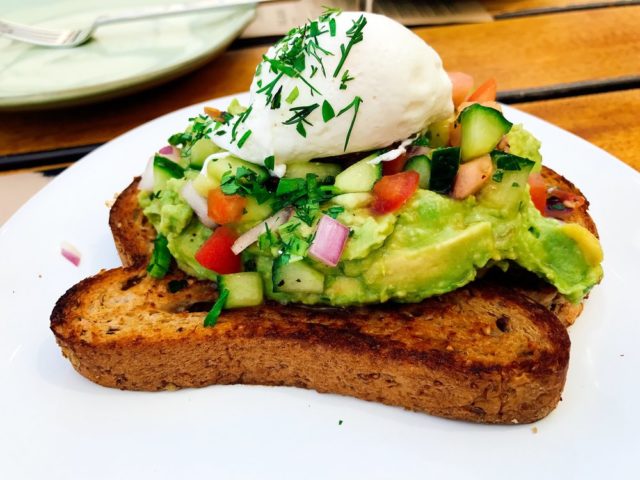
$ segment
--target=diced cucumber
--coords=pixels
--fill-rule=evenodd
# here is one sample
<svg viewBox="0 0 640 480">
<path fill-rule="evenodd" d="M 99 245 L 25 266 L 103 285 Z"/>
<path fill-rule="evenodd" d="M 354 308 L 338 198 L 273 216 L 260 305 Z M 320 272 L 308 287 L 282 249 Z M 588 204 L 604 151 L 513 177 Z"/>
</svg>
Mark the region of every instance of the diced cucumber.
<svg viewBox="0 0 640 480">
<path fill-rule="evenodd" d="M 292 293 L 322 293 L 324 290 L 324 274 L 314 269 L 303 260 L 279 265 L 278 262 L 274 262 L 273 273 L 273 279 L 274 291 Z"/>
<path fill-rule="evenodd" d="M 519 207 L 520 202 L 523 197 L 523 192 L 527 185 L 529 175 L 535 163 L 531 160 L 506 153 L 498 151 L 491 152 L 491 157 L 494 164 L 494 172 L 490 181 L 480 191 L 477 198 L 482 204 L 492 208 L 499 209 L 505 212 L 513 211 Z"/>
<path fill-rule="evenodd" d="M 377 156 L 377 154 L 373 154 L 349 167 L 336 176 L 335 183 L 335 187 L 343 193 L 349 193 L 368 192 L 372 190 L 374 185 L 382 176 L 382 164 L 374 164 L 368 162 Z"/>
<path fill-rule="evenodd" d="M 452 189 L 459 166 L 460 160 L 460 148 L 456 147 L 448 147 L 446 148 L 440 148 L 433 151 L 431 161 L 431 174 L 429 182 L 429 189 L 438 193 L 445 194 L 449 193 Z"/>
<path fill-rule="evenodd" d="M 208 163 L 207 170 L 208 174 L 219 181 L 221 181 L 223 174 L 228 171 L 231 171 L 234 175 L 239 167 L 243 167 L 253 171 L 256 174 L 259 181 L 266 181 L 269 177 L 268 171 L 263 167 L 240 159 L 232 156 L 229 156 L 224 158 L 213 160 Z"/>
<path fill-rule="evenodd" d="M 210 155 L 219 152 L 220 148 L 214 144 L 212 140 L 208 138 L 202 138 L 195 143 L 191 148 L 190 153 L 190 168 L 200 169 L 203 165 L 206 158 Z"/>
<path fill-rule="evenodd" d="M 365 192 L 361 192 L 359 193 L 347 193 L 335 196 L 331 200 L 332 203 L 339 205 L 347 209 L 355 209 L 367 206 L 371 204 L 373 200 L 373 194 Z"/>
<path fill-rule="evenodd" d="M 165 186 L 167 181 L 172 178 L 182 178 L 184 175 L 184 169 L 176 163 L 160 155 L 155 155 L 153 164 L 154 180 L 154 191 L 162 190 Z"/>
<path fill-rule="evenodd" d="M 270 202 L 265 202 L 261 204 L 253 197 L 247 196 L 249 197 L 245 197 L 247 202 L 245 207 L 245 211 L 239 221 L 239 223 L 253 224 L 265 219 L 273 213 Z"/>
<path fill-rule="evenodd" d="M 243 272 L 233 274 L 221 275 L 217 278 L 220 291 L 226 289 L 229 293 L 224 308 L 228 309 L 261 305 L 264 297 L 262 279 L 259 273 L 255 272 Z"/>
<path fill-rule="evenodd" d="M 428 131 L 430 140 L 429 141 L 429 146 L 432 148 L 437 148 L 447 146 L 449 142 L 449 136 L 450 126 L 453 119 L 446 119 L 432 124 L 429 126 Z"/>
<path fill-rule="evenodd" d="M 287 169 L 284 178 L 306 178 L 307 174 L 314 174 L 318 176 L 319 181 L 323 182 L 329 179 L 329 177 L 335 178 L 341 172 L 341 167 L 337 164 L 317 162 L 302 162 L 298 163 L 292 163 L 287 165 Z"/>
<path fill-rule="evenodd" d="M 419 187 L 426 190 L 429 186 L 431 175 L 431 163 L 429 159 L 426 155 L 418 155 L 409 159 L 405 165 L 404 170 L 409 171 L 410 170 L 415 171 L 419 174 L 420 178 L 419 183 Z"/>
<path fill-rule="evenodd" d="M 461 112 L 459 119 L 461 127 L 461 160 L 466 161 L 487 154 L 493 150 L 501 140 L 502 136 L 508 133 L 512 126 L 512 123 L 505 119 L 501 112 L 493 108 L 483 106 L 479 104 L 472 104 Z"/>
<path fill-rule="evenodd" d="M 199 174 L 194 178 L 193 182 L 193 186 L 197 193 L 206 198 L 211 190 L 220 186 L 220 181 L 217 180 L 208 175 Z"/>
</svg>

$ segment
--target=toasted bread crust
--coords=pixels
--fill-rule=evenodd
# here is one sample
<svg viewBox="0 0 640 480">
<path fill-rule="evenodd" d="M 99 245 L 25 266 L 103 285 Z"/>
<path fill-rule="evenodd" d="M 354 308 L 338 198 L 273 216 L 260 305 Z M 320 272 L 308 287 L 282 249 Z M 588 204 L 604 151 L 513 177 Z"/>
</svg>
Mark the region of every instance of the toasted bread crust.
<svg viewBox="0 0 640 480">
<path fill-rule="evenodd" d="M 117 251 L 124 266 L 129 266 L 146 264 L 151 255 L 153 248 L 153 240 L 156 235 L 155 230 L 142 211 L 138 202 L 138 185 L 141 177 L 135 177 L 133 181 L 117 198 L 110 211 L 109 222 Z"/>
<path fill-rule="evenodd" d="M 117 199 L 110 213 L 110 224 L 117 250 L 125 266 L 141 265 L 147 263 L 152 251 L 152 242 L 155 237 L 155 231 L 141 211 L 137 200 L 139 177 L 136 177 Z M 581 312 L 583 307 L 582 303 L 576 304 L 572 303 L 554 288 L 545 282 L 539 280 L 534 274 L 524 275 L 519 271 L 516 279 L 511 273 L 494 280 L 514 288 L 541 304 L 558 316 L 565 326 L 573 324 Z M 548 186 L 559 188 L 577 195 L 583 195 L 573 183 L 554 171 L 543 166 L 542 175 Z M 597 236 L 596 226 L 588 212 L 588 201 L 576 209 L 568 216 L 567 221 L 578 223 L 588 229 Z"/>
<path fill-rule="evenodd" d="M 315 309 L 268 304 L 261 307 L 224 311 L 214 329 L 202 327 L 204 315 L 216 293 L 209 283 L 186 278 L 178 271 L 159 281 L 148 278 L 142 268 L 121 268 L 100 273 L 77 284 L 60 299 L 52 312 L 51 327 L 63 352 L 81 374 L 101 385 L 132 390 L 159 390 L 233 383 L 295 386 L 348 395 L 445 417 L 485 423 L 528 423 L 544 417 L 558 404 L 566 376 L 569 357 L 569 338 L 561 322 L 545 308 L 513 291 L 485 282 L 417 304 L 389 305 L 351 309 Z M 184 280 L 190 284 L 179 292 L 169 293 L 169 281 Z"/>
</svg>

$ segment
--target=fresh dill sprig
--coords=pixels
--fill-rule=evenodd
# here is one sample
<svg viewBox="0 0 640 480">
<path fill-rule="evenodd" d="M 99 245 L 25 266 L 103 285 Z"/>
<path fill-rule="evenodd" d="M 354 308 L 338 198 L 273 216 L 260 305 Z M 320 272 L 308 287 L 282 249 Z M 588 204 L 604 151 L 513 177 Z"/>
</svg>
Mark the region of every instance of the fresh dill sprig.
<svg viewBox="0 0 640 480">
<path fill-rule="evenodd" d="M 353 25 L 347 30 L 346 34 L 349 39 L 349 41 L 345 47 L 344 43 L 340 45 L 341 54 L 341 58 L 333 74 L 333 78 L 337 77 L 345 62 L 353 46 L 362 41 L 363 39 L 363 30 L 367 23 L 367 20 L 363 14 L 357 20 L 353 21 Z"/>
</svg>

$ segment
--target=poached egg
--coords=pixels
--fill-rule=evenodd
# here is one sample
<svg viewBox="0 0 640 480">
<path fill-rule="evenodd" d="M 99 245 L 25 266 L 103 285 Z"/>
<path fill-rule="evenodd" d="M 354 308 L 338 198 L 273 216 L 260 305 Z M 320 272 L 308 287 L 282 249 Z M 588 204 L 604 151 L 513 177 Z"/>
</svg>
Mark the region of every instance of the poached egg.
<svg viewBox="0 0 640 480">
<path fill-rule="evenodd" d="M 451 83 L 438 54 L 418 36 L 394 20 L 381 15 L 357 12 L 330 12 L 294 30 L 268 50 L 258 67 L 250 89 L 250 105 L 242 115 L 236 115 L 212 138 L 217 145 L 238 157 L 263 166 L 266 158 L 274 157 L 277 172 L 282 172 L 285 164 L 387 147 L 424 130 L 432 123 L 450 116 L 453 111 Z"/>
</svg>

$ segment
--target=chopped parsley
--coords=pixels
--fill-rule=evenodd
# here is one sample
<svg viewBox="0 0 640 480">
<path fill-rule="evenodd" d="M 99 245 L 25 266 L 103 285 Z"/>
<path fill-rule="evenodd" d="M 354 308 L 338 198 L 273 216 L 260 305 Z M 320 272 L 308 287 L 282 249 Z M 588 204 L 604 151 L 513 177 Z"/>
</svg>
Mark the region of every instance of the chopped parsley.
<svg viewBox="0 0 640 480">
<path fill-rule="evenodd" d="M 279 181 L 275 194 L 275 199 L 272 205 L 273 209 L 277 211 L 288 206 L 293 206 L 295 210 L 295 216 L 307 225 L 312 226 L 315 219 L 320 210 L 320 205 L 331 199 L 335 194 L 335 187 L 328 185 L 323 185 L 315 174 L 307 174 L 306 179 L 290 179 L 284 178 Z"/>
<path fill-rule="evenodd" d="M 235 175 L 230 171 L 225 172 L 222 176 L 221 181 L 221 190 L 226 195 L 232 195 L 237 194 L 245 197 L 250 196 L 256 199 L 259 204 L 266 202 L 271 196 L 271 195 L 264 185 L 260 182 L 257 175 L 253 170 L 241 166 L 236 169 Z"/>
<path fill-rule="evenodd" d="M 272 171 L 274 169 L 275 165 L 275 157 L 273 155 L 266 157 L 264 160 L 264 165 L 267 169 Z"/>
<path fill-rule="evenodd" d="M 322 105 L 322 113 L 323 121 L 326 123 L 335 117 L 335 112 L 333 108 L 330 103 L 326 100 L 325 99 Z"/>
<path fill-rule="evenodd" d="M 212 123 L 215 121 L 207 115 L 199 115 L 189 119 L 190 125 L 187 131 L 174 134 L 169 137 L 168 143 L 173 146 L 181 146 L 182 150 L 181 155 L 184 157 L 190 155 L 191 148 L 197 141 L 203 138 L 209 138 L 209 134 L 213 131 Z M 229 119 L 227 112 L 222 112 L 222 119 Z"/>
<path fill-rule="evenodd" d="M 347 88 L 347 82 L 352 81 L 355 77 L 350 76 L 349 74 L 349 70 L 347 69 L 343 74 L 341 80 L 340 87 L 339 85 L 340 90 L 346 90 Z"/>
</svg>

